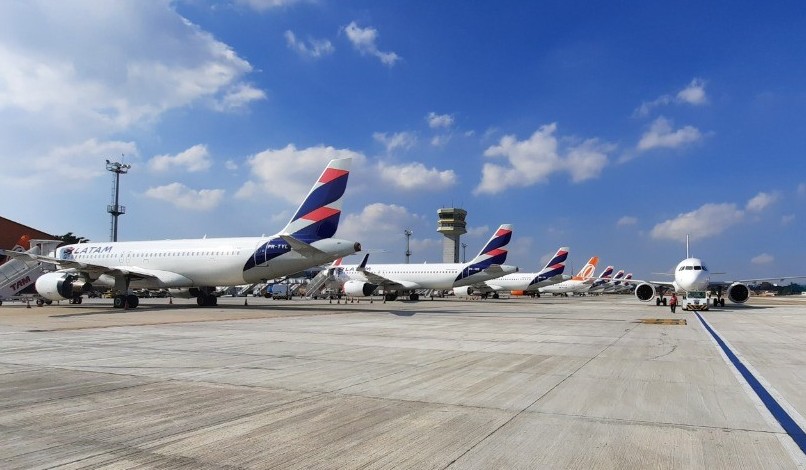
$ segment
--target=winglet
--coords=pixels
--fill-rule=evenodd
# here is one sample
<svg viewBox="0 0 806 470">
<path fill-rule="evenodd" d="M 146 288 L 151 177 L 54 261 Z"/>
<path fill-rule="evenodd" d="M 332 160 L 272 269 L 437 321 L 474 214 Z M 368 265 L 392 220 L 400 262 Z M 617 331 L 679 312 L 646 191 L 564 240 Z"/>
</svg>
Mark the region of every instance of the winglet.
<svg viewBox="0 0 806 470">
<path fill-rule="evenodd" d="M 366 253 L 363 258 L 361 262 L 357 267 L 356 270 L 360 272 L 365 270 L 368 261 L 369 253 Z"/>
</svg>

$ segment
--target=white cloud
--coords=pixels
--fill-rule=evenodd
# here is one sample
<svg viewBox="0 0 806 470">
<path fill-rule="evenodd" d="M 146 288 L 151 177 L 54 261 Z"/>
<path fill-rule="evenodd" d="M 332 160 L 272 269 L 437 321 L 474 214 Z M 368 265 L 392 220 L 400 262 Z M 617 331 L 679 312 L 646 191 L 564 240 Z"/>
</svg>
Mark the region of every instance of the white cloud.
<svg viewBox="0 0 806 470">
<path fill-rule="evenodd" d="M 448 128 L 452 126 L 454 122 L 454 117 L 449 114 L 445 114 L 439 115 L 434 112 L 430 112 L 426 118 L 429 124 L 429 127 L 433 129 L 444 128 Z"/>
<path fill-rule="evenodd" d="M 746 210 L 750 212 L 760 212 L 762 211 L 775 202 L 778 198 L 778 194 L 761 192 L 755 196 L 748 201 L 746 206 Z"/>
<path fill-rule="evenodd" d="M 293 31 L 287 30 L 284 35 L 288 47 L 302 56 L 317 59 L 333 53 L 335 49 L 329 40 L 323 40 L 309 39 L 307 44 L 303 41 L 297 39 Z"/>
<path fill-rule="evenodd" d="M 178 182 L 175 182 L 170 184 L 162 186 L 150 188 L 144 193 L 147 197 L 168 202 L 179 208 L 188 209 L 198 211 L 208 211 L 217 207 L 226 192 L 221 189 L 210 189 L 194 190 Z"/>
<path fill-rule="evenodd" d="M 630 216 L 623 216 L 618 220 L 616 225 L 620 227 L 625 226 L 632 226 L 637 224 L 638 220 L 636 217 Z"/>
<path fill-rule="evenodd" d="M 663 117 L 658 117 L 651 125 L 649 130 L 643 134 L 637 146 L 638 151 L 645 151 L 657 148 L 677 148 L 701 140 L 703 137 L 699 130 L 691 126 L 687 126 L 673 131 L 670 121 Z"/>
<path fill-rule="evenodd" d="M 174 2 L 163 0 L 147 2 L 0 2 L 0 112 L 4 124 L 0 129 L 0 164 L 4 164 L 2 179 L 28 178 L 32 167 L 52 170 L 48 156 L 83 146 L 88 142 L 102 143 L 129 130 L 152 126 L 166 111 L 193 105 L 216 110 L 238 108 L 265 96 L 243 80 L 253 67 L 229 47 L 174 11 Z M 76 156 L 69 171 L 98 176 L 103 173 L 78 163 L 96 164 Z M 6 165 L 12 157 L 30 162 L 29 168 Z M 104 151 L 101 160 L 121 154 Z M 123 150 L 128 156 L 134 145 L 129 144 Z"/>
<path fill-rule="evenodd" d="M 441 171 L 434 168 L 426 168 L 422 163 L 416 162 L 403 165 L 385 165 L 381 163 L 378 164 L 378 171 L 382 180 L 404 190 L 423 190 L 436 191 L 455 185 L 457 177 L 453 170 L 447 170 Z"/>
<path fill-rule="evenodd" d="M 261 12 L 275 8 L 287 7 L 308 0 L 235 0 L 236 3 L 244 5 Z"/>
<path fill-rule="evenodd" d="M 694 78 L 686 87 L 678 92 L 674 97 L 667 94 L 662 95 L 654 100 L 648 102 L 644 102 L 634 111 L 633 115 L 637 117 L 644 117 L 648 115 L 656 108 L 668 105 L 673 103 L 682 104 L 687 104 L 697 106 L 706 104 L 708 102 L 705 87 L 705 81 L 699 78 Z"/>
<path fill-rule="evenodd" d="M 708 203 L 691 212 L 680 214 L 675 218 L 655 225 L 651 232 L 652 238 L 661 239 L 683 240 L 687 234 L 691 235 L 692 240 L 701 239 L 717 235 L 734 225 L 742 221 L 745 213 L 734 204 L 725 203 L 721 204 Z"/>
<path fill-rule="evenodd" d="M 795 219 L 796 218 L 795 214 L 789 214 L 787 215 L 783 215 L 781 220 L 781 224 L 784 225 L 788 225 L 792 223 Z"/>
<path fill-rule="evenodd" d="M 233 171 L 238 169 L 238 165 L 234 160 L 230 159 L 229 159 L 225 161 L 224 165 L 227 170 L 229 170 Z"/>
<path fill-rule="evenodd" d="M 751 259 L 751 264 L 762 265 L 770 264 L 774 262 L 774 257 L 766 253 L 763 253 L 756 256 Z"/>
<path fill-rule="evenodd" d="M 702 105 L 708 102 L 705 90 L 705 83 L 702 79 L 694 78 L 687 87 L 680 91 L 676 96 L 676 100 L 679 102 L 695 105 Z"/>
<path fill-rule="evenodd" d="M 359 27 L 355 21 L 342 28 L 346 34 L 348 39 L 356 49 L 363 55 L 369 55 L 377 57 L 383 64 L 390 67 L 394 65 L 400 58 L 395 52 L 383 52 L 379 50 L 376 44 L 378 33 L 376 29 L 371 27 L 363 28 Z"/>
<path fill-rule="evenodd" d="M 514 135 L 503 136 L 497 145 L 491 146 L 484 152 L 484 156 L 493 158 L 502 157 L 506 158 L 508 164 L 485 163 L 482 170 L 482 180 L 473 192 L 477 194 L 487 193 L 492 194 L 499 193 L 510 187 L 522 187 L 544 182 L 554 173 L 567 171 L 575 182 L 597 177 L 607 163 L 606 153 L 615 149 L 611 144 L 602 143 L 595 139 L 589 139 L 576 146 L 568 148 L 563 157 L 555 134 L 557 127 L 555 123 L 540 127 L 528 140 L 518 141 Z"/>
<path fill-rule="evenodd" d="M 468 228 L 466 235 L 469 237 L 473 237 L 492 236 L 491 230 L 488 225 L 483 225 L 481 226 L 476 226 Z"/>
<path fill-rule="evenodd" d="M 799 196 L 806 196 L 806 183 L 800 183 L 798 186 L 796 191 Z"/>
<path fill-rule="evenodd" d="M 105 164 L 106 159 L 123 163 L 129 163 L 132 156 L 137 156 L 137 146 L 132 142 L 113 141 L 101 142 L 95 139 L 90 139 L 80 144 L 54 148 L 47 154 L 33 161 L 33 168 L 43 174 L 51 176 L 56 173 L 62 178 L 77 181 L 86 181 L 107 174 Z"/>
<path fill-rule="evenodd" d="M 302 149 L 297 149 L 292 143 L 283 148 L 266 150 L 248 158 L 247 163 L 251 170 L 252 180 L 246 182 L 236 193 L 236 197 L 247 198 L 254 196 L 258 193 L 258 189 L 294 204 L 299 204 L 308 192 L 316 179 L 331 159 L 353 157 L 351 170 L 363 163 L 365 158 L 362 154 L 346 149 L 336 149 L 332 147 L 319 146 Z"/>
<path fill-rule="evenodd" d="M 405 207 L 393 204 L 374 203 L 365 206 L 359 214 L 347 214 L 339 228 L 339 236 L 348 239 L 362 241 L 366 248 L 372 248 L 366 244 L 368 240 L 377 240 L 376 242 L 400 236 L 401 242 L 400 246 L 404 246 L 403 230 L 419 222 L 420 217 L 415 214 L 411 214 Z M 406 250 L 402 249 L 401 253 Z"/>
<path fill-rule="evenodd" d="M 451 134 L 447 134 L 443 135 L 439 135 L 435 136 L 432 137 L 430 142 L 432 146 L 438 147 L 446 145 L 450 140 L 451 140 L 452 136 Z"/>
<path fill-rule="evenodd" d="M 198 144 L 176 155 L 158 155 L 149 160 L 148 165 L 152 171 L 161 172 L 166 172 L 175 168 L 183 168 L 189 172 L 197 172 L 204 171 L 210 168 L 213 163 L 206 146 L 201 144 Z"/>
<path fill-rule="evenodd" d="M 406 150 L 416 145 L 417 141 L 416 135 L 410 132 L 401 132 L 390 134 L 378 132 L 374 132 L 373 135 L 373 139 L 385 146 L 388 154 L 398 148 Z"/>
</svg>

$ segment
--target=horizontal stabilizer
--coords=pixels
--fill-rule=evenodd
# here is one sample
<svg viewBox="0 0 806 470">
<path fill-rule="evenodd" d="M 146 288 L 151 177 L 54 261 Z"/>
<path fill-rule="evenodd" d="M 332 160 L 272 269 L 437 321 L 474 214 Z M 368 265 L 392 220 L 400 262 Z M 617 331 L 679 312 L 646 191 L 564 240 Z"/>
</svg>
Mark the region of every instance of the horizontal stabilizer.
<svg viewBox="0 0 806 470">
<path fill-rule="evenodd" d="M 288 243 L 292 250 L 307 258 L 326 255 L 326 253 L 309 244 L 295 238 L 290 235 L 286 234 L 279 235 L 282 239 Z"/>
</svg>

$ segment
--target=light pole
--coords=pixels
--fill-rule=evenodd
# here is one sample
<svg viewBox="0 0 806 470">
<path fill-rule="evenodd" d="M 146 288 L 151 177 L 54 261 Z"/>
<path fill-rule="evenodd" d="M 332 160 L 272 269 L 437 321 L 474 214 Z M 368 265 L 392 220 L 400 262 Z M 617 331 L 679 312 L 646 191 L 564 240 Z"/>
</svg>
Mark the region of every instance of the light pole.
<svg viewBox="0 0 806 470">
<path fill-rule="evenodd" d="M 467 244 L 465 243 L 461 243 L 462 253 L 462 262 L 465 263 L 466 263 L 466 250 Z"/>
<path fill-rule="evenodd" d="M 125 214 L 125 206 L 119 205 L 119 179 L 121 174 L 126 174 L 131 167 L 131 164 L 124 164 L 117 162 L 110 162 L 110 160 L 106 160 L 106 170 L 114 173 L 115 174 L 113 182 L 113 204 L 107 206 L 107 212 L 112 215 L 111 233 L 110 237 L 113 242 L 117 242 L 118 226 L 118 216 L 124 214 Z"/>
<path fill-rule="evenodd" d="M 411 251 L 410 250 L 410 240 L 411 236 L 413 233 L 412 231 L 408 229 L 404 229 L 404 234 L 406 238 L 406 249 L 405 254 L 406 260 L 406 264 L 409 264 L 410 260 Z"/>
</svg>

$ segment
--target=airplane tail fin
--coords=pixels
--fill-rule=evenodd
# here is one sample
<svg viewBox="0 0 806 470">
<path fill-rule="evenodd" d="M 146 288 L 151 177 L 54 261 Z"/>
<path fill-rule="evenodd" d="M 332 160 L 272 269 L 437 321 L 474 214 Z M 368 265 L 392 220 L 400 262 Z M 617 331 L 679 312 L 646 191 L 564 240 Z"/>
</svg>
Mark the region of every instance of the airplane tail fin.
<svg viewBox="0 0 806 470">
<path fill-rule="evenodd" d="M 342 202 L 347 183 L 351 158 L 338 159 L 331 160 L 285 228 L 281 232 L 303 242 L 308 243 L 332 237 L 336 233 L 341 213 Z"/>
<path fill-rule="evenodd" d="M 578 280 L 587 280 L 593 276 L 595 270 L 599 260 L 598 255 L 590 258 L 586 265 L 585 265 L 573 279 Z"/>
<path fill-rule="evenodd" d="M 471 260 L 468 264 L 479 268 L 484 269 L 494 264 L 502 264 L 505 262 L 508 252 L 505 248 L 510 241 L 512 233 L 512 226 L 509 224 L 504 224 L 499 227 L 476 257 Z"/>
<path fill-rule="evenodd" d="M 30 249 L 30 237 L 27 235 L 22 235 L 18 241 L 12 249 L 12 251 L 24 252 Z"/>
<path fill-rule="evenodd" d="M 565 262 L 567 258 L 569 250 L 569 247 L 560 247 L 551 259 L 539 273 L 539 277 L 549 278 L 563 273 L 565 268 Z"/>
</svg>

